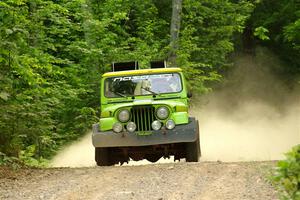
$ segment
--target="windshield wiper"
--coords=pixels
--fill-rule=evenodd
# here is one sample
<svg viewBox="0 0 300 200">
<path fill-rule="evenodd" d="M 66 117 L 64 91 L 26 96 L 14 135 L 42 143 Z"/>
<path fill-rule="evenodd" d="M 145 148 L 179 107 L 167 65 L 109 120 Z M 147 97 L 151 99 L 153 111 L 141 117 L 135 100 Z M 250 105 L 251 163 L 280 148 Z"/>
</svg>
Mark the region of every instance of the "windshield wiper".
<svg viewBox="0 0 300 200">
<path fill-rule="evenodd" d="M 149 92 L 154 95 L 158 95 L 158 93 L 154 92 L 147 88 L 141 87 L 143 89 Z"/>
<path fill-rule="evenodd" d="M 127 96 L 118 92 L 114 91 L 113 93 L 119 96 L 123 97 L 127 97 Z"/>
</svg>

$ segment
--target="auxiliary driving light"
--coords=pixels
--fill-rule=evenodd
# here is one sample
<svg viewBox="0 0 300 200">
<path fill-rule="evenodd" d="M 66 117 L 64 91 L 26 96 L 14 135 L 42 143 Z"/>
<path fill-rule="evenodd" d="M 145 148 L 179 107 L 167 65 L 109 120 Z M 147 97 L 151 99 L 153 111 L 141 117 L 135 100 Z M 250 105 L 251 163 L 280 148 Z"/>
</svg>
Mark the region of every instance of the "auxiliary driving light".
<svg viewBox="0 0 300 200">
<path fill-rule="evenodd" d="M 167 107 L 163 106 L 162 106 L 158 108 L 156 112 L 156 114 L 158 118 L 164 120 L 162 119 L 166 119 L 169 115 L 169 111 Z"/>
<path fill-rule="evenodd" d="M 126 129 L 130 132 L 134 132 L 136 129 L 136 124 L 133 122 L 129 122 L 126 127 L 128 128 Z"/>
<path fill-rule="evenodd" d="M 166 128 L 169 129 L 173 129 L 175 126 L 175 122 L 174 121 L 170 119 L 170 121 L 169 119 L 166 123 Z"/>
<path fill-rule="evenodd" d="M 162 125 L 160 121 L 156 120 L 154 121 L 153 121 L 151 125 L 153 130 L 159 130 L 160 129 Z"/>
<path fill-rule="evenodd" d="M 117 133 L 120 133 L 122 131 L 123 127 L 121 123 L 117 122 L 113 125 L 113 131 Z"/>
</svg>

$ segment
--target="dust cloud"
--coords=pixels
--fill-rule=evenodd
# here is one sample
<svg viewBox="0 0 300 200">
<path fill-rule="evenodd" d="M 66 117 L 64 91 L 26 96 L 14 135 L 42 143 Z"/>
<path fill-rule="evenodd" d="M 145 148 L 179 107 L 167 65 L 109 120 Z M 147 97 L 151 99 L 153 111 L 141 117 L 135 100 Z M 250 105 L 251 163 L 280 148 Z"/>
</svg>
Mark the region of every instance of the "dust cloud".
<svg viewBox="0 0 300 200">
<path fill-rule="evenodd" d="M 94 148 L 92 144 L 91 137 L 91 133 L 87 133 L 84 137 L 77 141 L 69 145 L 60 151 L 54 158 L 50 163 L 50 167 L 84 167 L 95 166 L 94 153 Z"/>
<path fill-rule="evenodd" d="M 300 143 L 300 109 L 299 86 L 288 87 L 279 76 L 274 73 L 274 69 L 279 68 L 281 64 L 279 60 L 271 53 L 265 49 L 259 48 L 256 52 L 255 56 L 245 55 L 240 55 L 236 56 L 234 67 L 226 76 L 226 80 L 224 85 L 208 95 L 200 97 L 194 101 L 191 109 L 193 115 L 199 119 L 200 127 L 200 139 L 203 161 L 214 161 L 218 160 L 227 162 L 236 161 L 251 161 L 278 160 L 284 158 L 284 153 L 288 151 L 291 147 Z"/>
<path fill-rule="evenodd" d="M 194 99 L 190 108 L 191 114 L 199 119 L 200 127 L 200 139 L 202 155 L 201 161 L 221 161 L 225 162 L 244 161 L 256 161 L 275 160 L 282 159 L 285 153 L 293 146 L 300 143 L 300 88 L 288 86 L 278 76 L 273 73 L 274 69 L 278 69 L 282 64 L 273 54 L 262 48 L 256 50 L 255 56 L 245 55 L 236 55 L 233 68 L 225 77 L 225 84 L 211 93 Z M 94 148 L 91 142 L 91 133 L 88 133 L 85 137 L 62 150 L 53 160 L 50 165 L 54 167 L 82 167 L 95 166 L 94 157 Z M 128 165 L 136 165 L 151 164 L 147 160 L 138 162 L 130 161 Z M 173 162 L 173 158 L 169 159 L 160 159 L 159 163 Z"/>
</svg>

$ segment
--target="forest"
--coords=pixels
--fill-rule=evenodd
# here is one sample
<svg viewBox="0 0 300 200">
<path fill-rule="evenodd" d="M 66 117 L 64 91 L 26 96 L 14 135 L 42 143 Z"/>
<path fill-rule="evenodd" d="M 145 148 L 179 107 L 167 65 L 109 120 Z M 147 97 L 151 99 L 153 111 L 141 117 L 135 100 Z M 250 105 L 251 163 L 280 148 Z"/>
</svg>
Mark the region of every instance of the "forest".
<svg viewBox="0 0 300 200">
<path fill-rule="evenodd" d="M 284 67 L 272 69 L 281 76 L 287 85 L 293 86 L 300 83 L 300 2 L 296 0 L 201 0 L 197 1 L 189 0 L 177 1 L 166 0 L 162 1 L 156 0 L 71 0 L 0 0 L 0 164 L 4 162 L 20 161 L 28 165 L 41 165 L 53 156 L 57 150 L 65 144 L 78 138 L 91 129 L 91 125 L 99 119 L 99 85 L 101 74 L 109 71 L 111 62 L 138 60 L 141 67 L 147 68 L 150 60 L 169 60 L 175 53 L 176 59 L 173 65 L 183 68 L 194 93 L 203 94 L 211 91 L 216 83 L 222 83 L 223 74 L 232 66 L 231 54 L 240 50 L 252 54 L 256 45 L 261 45 L 271 50 L 285 63 Z M 180 12 L 180 26 L 175 50 L 170 42 L 171 36 L 170 31 L 174 2 L 180 3 L 182 8 Z"/>
</svg>

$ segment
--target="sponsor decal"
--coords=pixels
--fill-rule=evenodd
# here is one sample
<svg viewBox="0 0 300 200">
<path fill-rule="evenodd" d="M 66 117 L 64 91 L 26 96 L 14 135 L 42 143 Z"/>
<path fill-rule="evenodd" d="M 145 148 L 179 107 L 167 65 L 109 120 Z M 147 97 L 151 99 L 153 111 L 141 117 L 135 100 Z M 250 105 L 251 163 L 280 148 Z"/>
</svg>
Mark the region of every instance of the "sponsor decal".
<svg viewBox="0 0 300 200">
<path fill-rule="evenodd" d="M 151 78 L 151 79 L 160 78 L 168 78 L 174 76 L 171 74 L 157 74 L 155 75 L 148 75 L 134 76 L 118 77 L 117 77 L 113 79 L 114 83 L 116 81 L 127 81 L 132 80 L 130 81 L 141 80 L 147 80 Z"/>
</svg>

